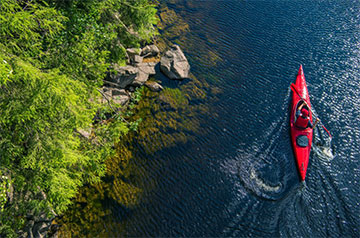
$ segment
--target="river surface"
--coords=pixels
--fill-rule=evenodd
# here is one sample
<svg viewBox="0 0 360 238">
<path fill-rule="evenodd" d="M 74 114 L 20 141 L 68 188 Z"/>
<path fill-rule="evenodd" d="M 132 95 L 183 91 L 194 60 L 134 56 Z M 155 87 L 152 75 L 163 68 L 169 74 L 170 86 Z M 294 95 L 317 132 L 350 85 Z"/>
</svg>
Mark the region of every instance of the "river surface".
<svg viewBox="0 0 360 238">
<path fill-rule="evenodd" d="M 166 133 L 161 139 L 142 141 L 133 140 L 133 158 L 131 163 L 143 171 L 142 177 L 134 180 L 131 185 L 142 189 L 137 203 L 127 207 L 106 196 L 102 198 L 102 207 L 110 211 L 100 222 L 106 233 L 97 236 L 140 237 L 317 237 L 359 237 L 360 221 L 360 60 L 360 1 L 214 1 L 179 1 L 167 1 L 167 6 L 186 22 L 188 30 L 184 37 L 171 39 L 179 44 L 190 61 L 192 74 L 200 83 L 205 96 L 192 100 L 189 96 L 184 106 L 197 109 L 196 114 L 189 116 L 192 120 L 176 119 L 196 126 L 197 130 L 190 130 L 186 127 L 177 126 L 169 130 L 160 130 L 153 133 Z M 289 123 L 289 107 L 291 100 L 290 83 L 294 82 L 300 63 L 303 66 L 312 105 L 333 138 L 331 144 L 324 130 L 316 130 L 305 186 L 300 184 L 290 140 Z M 181 89 L 192 81 L 173 82 L 159 76 L 165 87 Z M 157 121 L 161 124 L 169 123 L 174 109 L 164 109 L 165 116 Z M 171 135 L 181 135 L 181 140 L 169 146 L 157 146 L 170 140 Z M 178 115 L 186 117 L 189 113 L 185 110 L 177 110 Z M 154 150 L 147 148 L 161 148 Z"/>
</svg>

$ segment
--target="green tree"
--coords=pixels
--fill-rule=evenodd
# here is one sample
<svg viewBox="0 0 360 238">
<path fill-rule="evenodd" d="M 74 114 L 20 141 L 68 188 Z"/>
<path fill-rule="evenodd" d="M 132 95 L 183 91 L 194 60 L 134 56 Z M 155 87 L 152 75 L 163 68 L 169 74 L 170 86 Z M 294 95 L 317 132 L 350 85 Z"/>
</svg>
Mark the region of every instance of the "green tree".
<svg viewBox="0 0 360 238">
<path fill-rule="evenodd" d="M 114 63 L 125 63 L 125 47 L 138 47 L 141 41 L 149 41 L 155 32 L 153 26 L 156 20 L 156 9 L 145 0 L 92 0 L 88 1 L 72 0 L 67 1 L 23 0 L 1 0 L 0 5 L 0 170 L 9 171 L 16 198 L 11 204 L 6 204 L 0 216 L 0 234 L 11 236 L 26 223 L 26 216 L 30 214 L 35 215 L 43 212 L 60 214 L 65 211 L 81 185 L 97 181 L 105 174 L 104 160 L 115 151 L 111 148 L 129 128 L 132 124 L 124 121 L 119 115 L 107 124 L 93 125 L 95 114 L 100 110 L 111 110 L 99 104 L 97 88 L 101 85 L 109 66 Z M 82 138 L 77 132 L 81 129 L 91 129 L 96 136 L 91 140 Z"/>
</svg>

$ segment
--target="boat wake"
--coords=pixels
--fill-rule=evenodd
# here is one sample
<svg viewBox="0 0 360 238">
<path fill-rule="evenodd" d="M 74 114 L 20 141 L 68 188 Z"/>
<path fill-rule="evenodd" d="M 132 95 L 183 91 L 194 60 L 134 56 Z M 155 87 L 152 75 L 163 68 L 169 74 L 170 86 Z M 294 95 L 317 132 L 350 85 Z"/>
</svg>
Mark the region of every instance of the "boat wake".
<svg viewBox="0 0 360 238">
<path fill-rule="evenodd" d="M 252 152 L 241 151 L 240 149 L 236 159 L 238 171 L 238 176 L 243 187 L 250 193 L 261 199 L 275 201 L 282 199 L 283 197 L 288 179 L 286 174 L 288 163 L 288 157 L 287 153 L 292 154 L 291 149 L 286 148 L 286 143 L 279 143 L 288 133 L 287 126 L 288 128 L 288 99 L 290 96 L 290 90 L 282 105 L 283 117 L 279 117 L 278 120 L 274 121 L 260 139 L 258 140 L 264 143 L 254 145 L 250 150 Z"/>
<path fill-rule="evenodd" d="M 279 192 L 282 186 L 281 183 L 276 184 L 278 185 L 273 186 L 268 184 L 263 180 L 262 180 L 256 172 L 255 169 L 252 169 L 250 172 L 250 179 L 251 179 L 255 182 L 258 187 L 265 191 L 270 192 Z"/>
<path fill-rule="evenodd" d="M 271 178 L 266 178 L 265 175 L 270 173 L 265 172 L 269 170 L 274 170 L 273 166 L 266 164 L 260 164 L 259 162 L 264 160 L 257 158 L 257 159 L 252 156 L 242 156 L 238 161 L 237 168 L 238 166 L 238 176 L 240 180 L 241 185 L 250 193 L 261 199 L 274 201 L 279 199 L 283 191 L 283 184 L 278 180 L 282 177 L 279 173 L 272 173 L 273 177 Z M 257 162 L 253 161 L 256 159 Z"/>
<path fill-rule="evenodd" d="M 268 133 L 264 134 L 261 140 L 266 143 L 258 145 L 254 145 L 253 148 L 250 148 L 250 152 L 239 150 L 238 155 L 236 159 L 237 163 L 238 172 L 237 174 L 241 185 L 250 193 L 263 200 L 276 201 L 282 198 L 286 186 L 287 180 L 285 173 L 288 159 L 285 152 L 286 148 L 278 148 L 285 145 L 277 142 L 287 134 L 287 120 L 280 120 L 273 123 L 269 129 Z M 284 112 L 287 108 L 284 104 Z"/>
<path fill-rule="evenodd" d="M 226 175 L 229 176 L 234 183 L 234 192 L 241 197 L 248 196 L 249 194 L 262 200 L 276 201 L 282 198 L 286 186 L 287 180 L 285 173 L 286 159 L 286 155 L 281 155 L 279 156 L 273 155 L 274 151 L 279 151 L 275 148 L 274 150 L 265 150 L 268 152 L 259 153 L 260 148 L 254 146 L 250 152 L 239 149 L 235 157 L 223 160 L 221 166 Z"/>
</svg>

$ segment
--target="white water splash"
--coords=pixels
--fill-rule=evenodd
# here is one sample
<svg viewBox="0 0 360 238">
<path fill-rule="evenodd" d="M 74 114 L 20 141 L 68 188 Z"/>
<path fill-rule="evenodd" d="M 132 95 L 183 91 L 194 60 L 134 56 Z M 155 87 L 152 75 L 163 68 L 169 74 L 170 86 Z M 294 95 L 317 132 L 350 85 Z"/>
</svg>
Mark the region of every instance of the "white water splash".
<svg viewBox="0 0 360 238">
<path fill-rule="evenodd" d="M 258 175 L 255 170 L 255 169 L 252 168 L 250 174 L 250 179 L 251 179 L 255 182 L 257 186 L 265 191 L 270 192 L 279 192 L 282 187 L 280 182 L 278 185 L 274 186 L 269 185 L 264 182 Z"/>
<path fill-rule="evenodd" d="M 313 148 L 313 150 L 317 157 L 322 160 L 326 161 L 330 161 L 334 159 L 335 157 L 335 155 L 334 155 L 331 147 L 329 146 L 324 146 L 314 145 Z"/>
<path fill-rule="evenodd" d="M 333 138 L 329 137 L 324 138 L 324 136 L 321 130 L 317 129 L 314 134 L 314 139 L 315 143 L 313 143 L 312 148 L 312 149 L 318 158 L 325 161 L 330 161 L 334 159 L 335 157 L 331 144 Z"/>
</svg>

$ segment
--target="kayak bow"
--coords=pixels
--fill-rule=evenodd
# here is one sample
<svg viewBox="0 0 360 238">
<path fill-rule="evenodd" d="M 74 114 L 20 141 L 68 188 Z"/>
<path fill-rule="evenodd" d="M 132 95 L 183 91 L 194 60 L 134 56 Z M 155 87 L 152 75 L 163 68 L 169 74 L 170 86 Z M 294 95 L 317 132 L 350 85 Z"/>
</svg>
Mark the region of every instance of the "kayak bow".
<svg viewBox="0 0 360 238">
<path fill-rule="evenodd" d="M 295 88 L 296 92 L 293 92 L 292 98 L 292 102 L 290 120 L 290 125 L 291 139 L 298 170 L 300 175 L 301 181 L 305 180 L 309 159 L 312 142 L 313 132 L 313 128 L 307 128 L 305 129 L 299 128 L 295 125 L 296 113 L 297 108 L 305 101 L 305 104 L 309 111 L 309 115 L 311 123 L 313 122 L 313 117 L 311 107 L 310 100 L 303 70 L 302 65 L 300 65 L 295 84 Z"/>
</svg>

